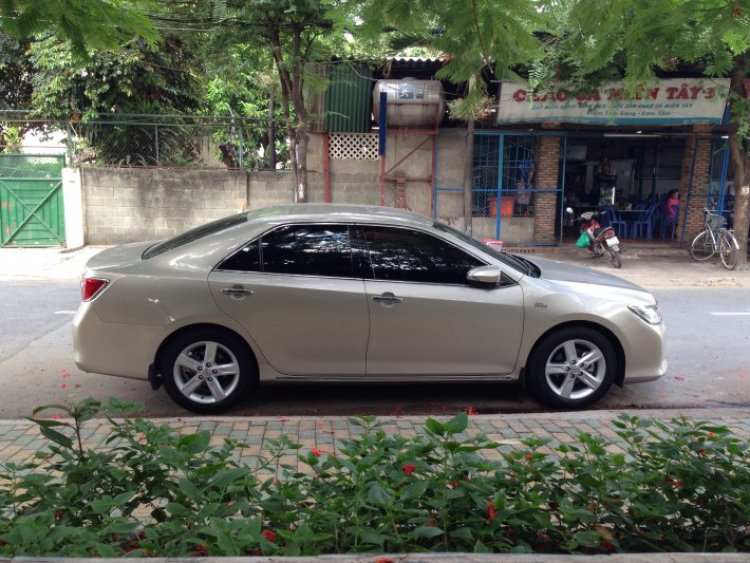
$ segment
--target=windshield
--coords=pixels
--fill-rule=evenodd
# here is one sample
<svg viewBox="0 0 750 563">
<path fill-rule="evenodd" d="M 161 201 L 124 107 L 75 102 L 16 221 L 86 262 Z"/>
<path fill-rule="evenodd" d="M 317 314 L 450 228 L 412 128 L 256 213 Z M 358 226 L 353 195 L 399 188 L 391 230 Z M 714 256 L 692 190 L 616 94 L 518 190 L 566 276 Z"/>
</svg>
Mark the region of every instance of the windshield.
<svg viewBox="0 0 750 563">
<path fill-rule="evenodd" d="M 243 212 L 238 214 L 223 218 L 200 226 L 149 247 L 143 254 L 142 258 L 145 260 L 186 244 L 237 225 L 247 222 L 247 212 Z"/>
<path fill-rule="evenodd" d="M 527 275 L 531 275 L 538 277 L 537 267 L 529 261 L 517 256 L 497 250 L 467 235 L 459 230 L 444 224 L 435 222 L 433 225 L 436 229 L 447 233 L 467 244 L 483 252 L 492 256 L 507 265 Z"/>
</svg>

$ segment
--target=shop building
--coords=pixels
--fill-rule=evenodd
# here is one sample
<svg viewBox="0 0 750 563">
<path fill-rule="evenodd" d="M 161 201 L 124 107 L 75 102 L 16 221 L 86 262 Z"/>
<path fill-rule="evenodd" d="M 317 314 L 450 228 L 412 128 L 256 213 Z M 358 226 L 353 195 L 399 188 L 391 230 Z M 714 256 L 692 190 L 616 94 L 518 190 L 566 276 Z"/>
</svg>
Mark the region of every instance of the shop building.
<svg viewBox="0 0 750 563">
<path fill-rule="evenodd" d="M 443 63 L 438 59 L 395 59 L 374 70 L 366 65 L 341 60 L 323 67 L 331 82 L 327 92 L 314 100 L 321 119 L 312 127 L 308 167 L 310 171 L 310 200 L 385 205 L 412 209 L 471 232 L 476 238 L 498 239 L 513 247 L 560 245 L 565 233 L 565 209 L 583 210 L 611 208 L 621 238 L 661 240 L 678 245 L 687 243 L 703 226 L 703 209 L 709 202 L 723 211 L 730 211 L 733 199 L 733 182 L 726 136 L 729 117 L 726 102 L 728 80 L 704 78 L 694 75 L 664 77 L 630 98 L 621 83 L 607 83 L 585 94 L 570 93 L 561 88 L 534 97 L 522 84 L 489 82 L 488 90 L 500 102 L 470 129 L 465 123 L 451 121 L 445 107 L 463 94 L 462 87 L 434 80 Z M 668 221 L 666 195 L 678 189 L 680 201 L 676 219 Z M 387 99 L 385 111 L 379 106 L 383 91 Z"/>
</svg>

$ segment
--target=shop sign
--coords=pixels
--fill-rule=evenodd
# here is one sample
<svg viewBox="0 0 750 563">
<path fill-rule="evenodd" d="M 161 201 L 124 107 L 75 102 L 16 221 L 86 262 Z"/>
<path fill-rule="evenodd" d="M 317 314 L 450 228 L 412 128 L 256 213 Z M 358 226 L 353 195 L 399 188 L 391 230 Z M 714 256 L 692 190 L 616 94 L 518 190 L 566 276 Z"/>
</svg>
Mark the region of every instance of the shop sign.
<svg viewBox="0 0 750 563">
<path fill-rule="evenodd" d="M 565 88 L 562 84 L 545 93 L 533 94 L 525 85 L 505 82 L 501 84 L 497 123 L 538 123 L 548 121 L 554 122 L 615 125 L 676 125 L 698 123 L 721 124 L 724 115 L 730 79 L 665 79 L 641 89 L 633 95 L 629 94 L 622 82 L 609 82 L 590 92 L 577 94 Z"/>
</svg>

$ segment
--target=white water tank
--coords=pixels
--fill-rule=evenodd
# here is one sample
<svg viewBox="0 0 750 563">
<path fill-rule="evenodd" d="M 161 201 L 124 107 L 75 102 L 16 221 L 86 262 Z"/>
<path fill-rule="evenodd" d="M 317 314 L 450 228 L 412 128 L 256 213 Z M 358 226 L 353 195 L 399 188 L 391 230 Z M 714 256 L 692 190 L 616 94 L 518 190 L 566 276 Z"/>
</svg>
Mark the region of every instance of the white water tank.
<svg viewBox="0 0 750 563">
<path fill-rule="evenodd" d="M 387 127 L 419 127 L 434 130 L 442 119 L 445 109 L 445 97 L 442 83 L 437 80 L 420 80 L 411 78 L 387 79 L 378 80 L 373 91 L 373 112 L 376 122 L 379 122 L 380 106 L 380 92 L 387 92 Z"/>
</svg>

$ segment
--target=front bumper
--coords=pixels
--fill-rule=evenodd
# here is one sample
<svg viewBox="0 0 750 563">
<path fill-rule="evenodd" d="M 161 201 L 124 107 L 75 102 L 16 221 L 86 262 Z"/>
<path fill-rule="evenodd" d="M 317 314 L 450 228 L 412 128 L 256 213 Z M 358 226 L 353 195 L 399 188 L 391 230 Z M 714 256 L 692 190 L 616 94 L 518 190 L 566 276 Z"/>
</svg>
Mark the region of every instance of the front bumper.
<svg viewBox="0 0 750 563">
<path fill-rule="evenodd" d="M 636 319 L 623 329 L 623 337 L 621 341 L 625 355 L 625 372 L 623 381 L 625 384 L 645 382 L 656 380 L 666 373 L 668 365 L 664 355 L 664 342 L 665 326 L 663 322 L 657 325 L 652 325 L 640 319 Z"/>
</svg>

